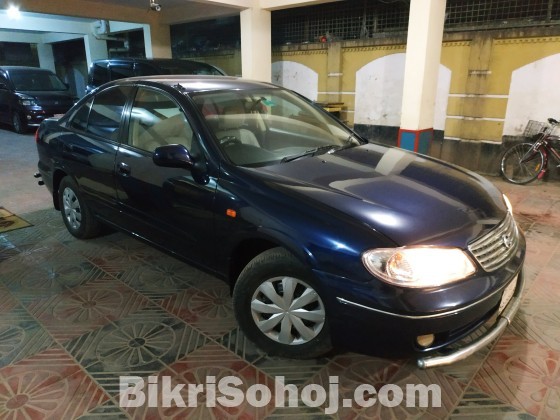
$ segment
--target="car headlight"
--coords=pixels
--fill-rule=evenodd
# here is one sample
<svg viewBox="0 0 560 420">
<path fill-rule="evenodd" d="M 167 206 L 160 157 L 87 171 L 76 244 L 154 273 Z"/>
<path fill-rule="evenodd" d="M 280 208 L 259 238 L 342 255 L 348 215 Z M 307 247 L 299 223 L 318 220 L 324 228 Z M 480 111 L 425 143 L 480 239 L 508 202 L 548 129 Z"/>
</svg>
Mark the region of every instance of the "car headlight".
<svg viewBox="0 0 560 420">
<path fill-rule="evenodd" d="M 34 99 L 30 98 L 20 98 L 19 101 L 22 106 L 37 106 L 37 102 Z"/>
<path fill-rule="evenodd" d="M 445 248 L 425 246 L 409 247 L 375 249 L 367 251 L 362 254 L 362 261 L 370 273 L 389 283 L 400 286 L 417 288 L 422 287 L 434 287 L 453 282 L 467 277 L 476 271 L 475 265 L 464 251 L 458 248 Z"/>
</svg>

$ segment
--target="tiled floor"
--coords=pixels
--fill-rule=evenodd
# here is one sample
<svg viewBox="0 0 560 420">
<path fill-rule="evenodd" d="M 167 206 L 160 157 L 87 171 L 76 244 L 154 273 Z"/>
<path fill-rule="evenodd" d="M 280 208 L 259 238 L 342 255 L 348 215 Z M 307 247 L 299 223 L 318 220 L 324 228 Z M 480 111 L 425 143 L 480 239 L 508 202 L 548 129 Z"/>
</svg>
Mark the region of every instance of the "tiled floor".
<svg viewBox="0 0 560 420">
<path fill-rule="evenodd" d="M 560 265 L 560 210 L 560 185 L 553 181 L 517 187 L 492 178 L 509 196 L 528 241 L 525 298 L 513 326 L 492 347 L 450 367 L 421 371 L 409 360 L 389 360 L 349 353 L 339 354 L 317 360 L 297 361 L 269 357 L 254 348 L 237 329 L 227 287 L 219 281 L 118 232 L 88 241 L 78 241 L 66 232 L 59 213 L 53 209 L 45 187 L 38 187 L 31 176 L 35 169 L 36 157 L 32 135 L 18 136 L 0 128 L 0 205 L 27 220 L 32 226 L 0 234 L 0 419 L 143 418 L 270 418 L 290 416 L 297 418 L 461 418 L 465 417 L 560 419 L 560 280 L 557 275 Z M 358 384 L 372 384 L 378 389 L 384 384 L 440 384 L 442 391 L 442 407 L 412 408 L 403 404 L 391 409 L 378 403 L 369 408 L 343 407 L 328 416 L 324 406 L 312 408 L 300 402 L 298 408 L 276 407 L 274 398 L 263 407 L 254 407 L 246 401 L 236 407 L 211 406 L 212 395 L 199 395 L 197 407 L 162 407 L 161 393 L 144 392 L 148 400 L 139 407 L 119 408 L 119 375 L 171 378 L 171 388 L 177 384 L 207 384 L 211 376 L 217 382 L 228 375 L 239 379 L 242 393 L 255 384 L 264 384 L 273 390 L 274 377 L 283 376 L 286 384 L 295 384 L 299 390 L 312 383 L 329 387 L 337 376 L 340 399 L 353 397 Z"/>
</svg>

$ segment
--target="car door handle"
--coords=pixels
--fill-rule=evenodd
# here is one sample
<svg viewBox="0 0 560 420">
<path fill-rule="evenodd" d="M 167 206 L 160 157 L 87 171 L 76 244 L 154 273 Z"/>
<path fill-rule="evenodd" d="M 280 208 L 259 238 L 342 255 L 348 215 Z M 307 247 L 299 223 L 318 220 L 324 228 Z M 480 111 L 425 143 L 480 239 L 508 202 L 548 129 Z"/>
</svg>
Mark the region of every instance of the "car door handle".
<svg viewBox="0 0 560 420">
<path fill-rule="evenodd" d="M 119 162 L 117 166 L 117 171 L 118 169 L 119 174 L 128 176 L 131 172 L 130 166 L 123 162 Z"/>
</svg>

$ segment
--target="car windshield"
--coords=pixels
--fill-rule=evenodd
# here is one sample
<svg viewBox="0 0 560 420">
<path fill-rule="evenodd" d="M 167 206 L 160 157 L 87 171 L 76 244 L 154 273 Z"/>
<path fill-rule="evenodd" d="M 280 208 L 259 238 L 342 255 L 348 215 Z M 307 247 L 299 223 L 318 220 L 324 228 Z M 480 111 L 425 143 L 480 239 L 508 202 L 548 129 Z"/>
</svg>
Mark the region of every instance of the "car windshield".
<svg viewBox="0 0 560 420">
<path fill-rule="evenodd" d="M 16 90 L 21 91 L 63 91 L 67 90 L 67 87 L 55 74 L 47 72 L 39 71 L 34 72 L 32 71 L 25 71 L 23 72 L 13 72 L 10 76 Z"/>
<path fill-rule="evenodd" d="M 239 90 L 200 92 L 192 95 L 194 101 L 205 119 L 219 146 L 232 162 L 241 166 L 262 166 L 286 162 L 326 153 L 333 153 L 338 150 L 360 144 L 362 141 L 349 129 L 341 123 L 299 96 L 287 90 L 276 88 L 266 88 L 258 90 Z"/>
</svg>

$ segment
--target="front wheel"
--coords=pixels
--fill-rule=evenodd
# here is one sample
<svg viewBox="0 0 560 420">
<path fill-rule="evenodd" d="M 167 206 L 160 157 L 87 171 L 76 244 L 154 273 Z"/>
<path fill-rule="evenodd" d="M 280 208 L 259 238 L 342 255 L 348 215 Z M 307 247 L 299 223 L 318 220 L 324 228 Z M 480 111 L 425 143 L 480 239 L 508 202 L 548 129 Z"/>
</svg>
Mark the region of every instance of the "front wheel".
<svg viewBox="0 0 560 420">
<path fill-rule="evenodd" d="M 21 116 L 18 112 L 14 112 L 12 116 L 12 125 L 15 132 L 19 134 L 24 134 L 27 130 L 27 126 Z"/>
<path fill-rule="evenodd" d="M 533 144 L 529 143 L 520 143 L 507 150 L 502 157 L 500 169 L 504 178 L 513 183 L 518 184 L 525 184 L 530 182 L 537 178 L 544 165 L 544 156 L 540 150 L 533 150 Z"/>
<path fill-rule="evenodd" d="M 309 269 L 302 264 L 284 248 L 273 248 L 262 253 L 254 258 L 241 273 L 233 291 L 233 302 L 235 314 L 240 327 L 249 339 L 270 355 L 293 358 L 314 358 L 325 354 L 332 348 L 330 339 L 327 312 L 316 281 Z"/>
</svg>

